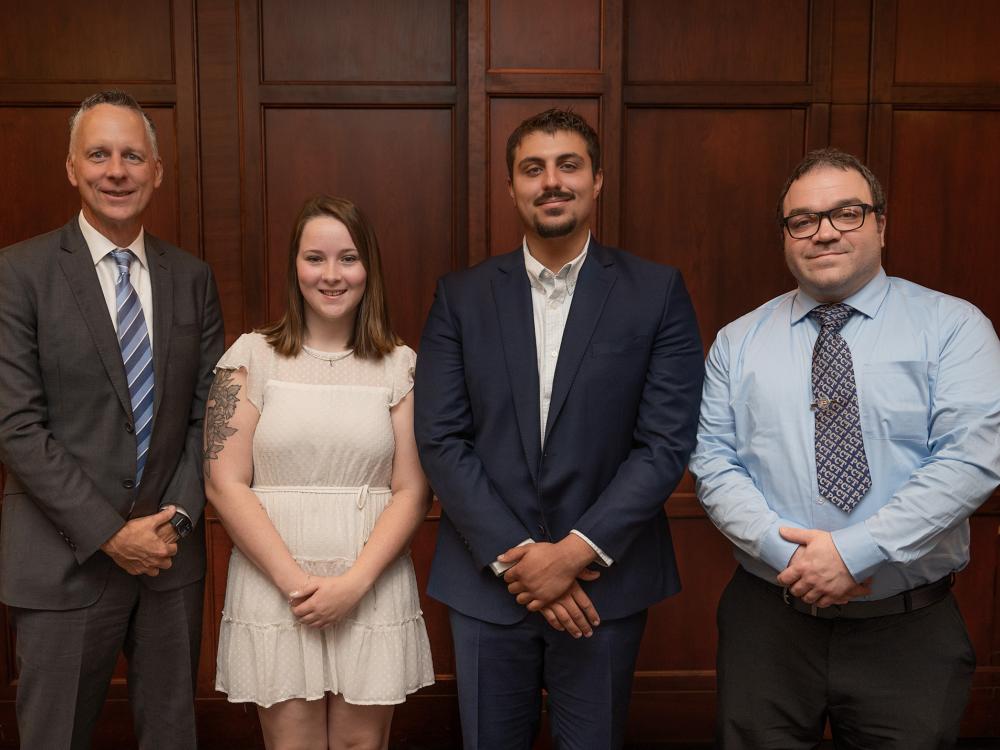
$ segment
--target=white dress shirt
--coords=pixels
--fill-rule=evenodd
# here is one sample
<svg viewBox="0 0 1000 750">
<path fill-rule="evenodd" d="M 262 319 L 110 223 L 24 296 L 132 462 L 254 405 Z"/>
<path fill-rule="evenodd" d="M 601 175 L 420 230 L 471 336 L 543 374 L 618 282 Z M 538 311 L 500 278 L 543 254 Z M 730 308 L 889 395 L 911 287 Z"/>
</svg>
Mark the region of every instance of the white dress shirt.
<svg viewBox="0 0 1000 750">
<path fill-rule="evenodd" d="M 81 210 L 79 217 L 79 226 L 92 256 L 111 320 L 117 333 L 116 281 L 118 276 L 118 267 L 110 252 L 117 249 L 130 249 L 139 262 L 130 264 L 130 280 L 138 296 L 145 319 L 151 346 L 153 335 L 153 312 L 151 283 L 145 249 L 144 232 L 142 228 L 135 240 L 125 248 L 120 248 L 94 228 L 87 220 Z"/>
</svg>

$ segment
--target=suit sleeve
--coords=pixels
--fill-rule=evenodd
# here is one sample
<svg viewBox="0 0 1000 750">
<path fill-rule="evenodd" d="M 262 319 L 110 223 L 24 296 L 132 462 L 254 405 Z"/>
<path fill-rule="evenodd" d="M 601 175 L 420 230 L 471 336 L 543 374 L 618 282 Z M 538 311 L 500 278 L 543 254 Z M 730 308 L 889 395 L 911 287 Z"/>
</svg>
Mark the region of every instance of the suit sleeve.
<svg viewBox="0 0 1000 750">
<path fill-rule="evenodd" d="M 475 449 L 474 418 L 466 382 L 461 327 L 449 307 L 444 281 L 438 283 L 436 296 L 424 329 L 415 374 L 415 432 L 422 465 L 449 519 L 463 537 L 477 565 L 487 567 L 502 553 L 531 537 L 530 533 L 499 495 Z"/>
<path fill-rule="evenodd" d="M 48 429 L 48 406 L 39 354 L 37 330 L 37 300 L 4 254 L 0 254 L 0 404 L 0 459 L 20 481 L 39 508 L 59 531 L 73 541 L 76 560 L 82 564 L 126 522 L 84 472 L 73 457 Z"/>
<path fill-rule="evenodd" d="M 693 307 L 679 271 L 670 279 L 641 394 L 631 449 L 612 480 L 574 527 L 614 560 L 621 560 L 641 529 L 662 511 L 663 504 L 681 479 L 694 443 L 704 374 L 703 351 Z"/>
<path fill-rule="evenodd" d="M 224 344 L 223 323 L 216 283 L 210 269 L 205 266 L 205 277 L 204 305 L 202 310 L 201 351 L 197 375 L 198 379 L 190 407 L 185 444 L 175 471 L 160 501 L 160 507 L 172 504 L 182 508 L 196 525 L 204 512 L 205 500 L 203 473 L 203 421 L 209 390 L 213 381 L 215 366 L 223 354 Z"/>
</svg>

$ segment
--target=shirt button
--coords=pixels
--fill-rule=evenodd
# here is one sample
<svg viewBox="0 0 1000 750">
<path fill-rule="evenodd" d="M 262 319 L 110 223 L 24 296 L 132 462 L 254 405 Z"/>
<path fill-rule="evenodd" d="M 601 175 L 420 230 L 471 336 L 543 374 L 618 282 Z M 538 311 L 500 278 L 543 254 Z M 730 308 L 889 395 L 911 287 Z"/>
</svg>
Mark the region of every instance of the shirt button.
<svg viewBox="0 0 1000 750">
<path fill-rule="evenodd" d="M 557 357 L 558 352 L 555 350 L 551 350 L 550 352 L 550 356 L 554 358 Z"/>
<path fill-rule="evenodd" d="M 826 502 L 825 498 L 821 496 L 817 496 L 816 501 L 817 505 L 822 505 Z"/>
</svg>

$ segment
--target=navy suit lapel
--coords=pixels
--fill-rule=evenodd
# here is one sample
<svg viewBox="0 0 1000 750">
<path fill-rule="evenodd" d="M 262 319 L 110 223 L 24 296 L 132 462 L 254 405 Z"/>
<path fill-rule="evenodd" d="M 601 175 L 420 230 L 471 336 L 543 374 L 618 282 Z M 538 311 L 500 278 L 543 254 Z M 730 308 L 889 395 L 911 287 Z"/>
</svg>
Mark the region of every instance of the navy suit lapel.
<svg viewBox="0 0 1000 750">
<path fill-rule="evenodd" d="M 600 318 L 608 295 L 617 277 L 614 267 L 614 260 L 604 248 L 592 239 L 588 253 L 580 272 L 562 339 L 554 379 L 545 435 L 547 440 L 560 413 L 579 368 L 595 328 Z"/>
<path fill-rule="evenodd" d="M 63 229 L 61 240 L 62 252 L 59 258 L 59 263 L 71 289 L 82 317 L 88 327 L 95 347 L 126 415 L 131 415 L 131 405 L 120 347 L 106 301 L 101 288 L 92 256 L 79 228 L 78 219 L 74 218 Z"/>
<path fill-rule="evenodd" d="M 155 421 L 166 387 L 166 375 L 170 336 L 173 318 L 173 283 L 171 270 L 166 255 L 156 238 L 146 233 L 145 238 L 146 257 L 150 275 L 153 295 L 153 320 L 154 408 L 153 412 L 155 433 Z"/>
<path fill-rule="evenodd" d="M 499 266 L 492 283 L 501 336 L 501 340 L 511 389 L 514 399 L 514 408 L 528 467 L 536 484 L 540 448 L 539 388 L 536 347 L 530 286 L 524 265 L 522 250 L 518 249 L 507 256 Z"/>
</svg>

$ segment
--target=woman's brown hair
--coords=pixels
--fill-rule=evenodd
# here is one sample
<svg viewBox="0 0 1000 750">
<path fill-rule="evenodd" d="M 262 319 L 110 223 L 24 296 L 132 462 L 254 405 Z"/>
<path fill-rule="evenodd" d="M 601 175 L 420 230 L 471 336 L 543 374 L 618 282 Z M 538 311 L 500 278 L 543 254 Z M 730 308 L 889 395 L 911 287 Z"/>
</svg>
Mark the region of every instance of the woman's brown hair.
<svg viewBox="0 0 1000 750">
<path fill-rule="evenodd" d="M 401 341 L 391 327 L 378 242 L 372 225 L 358 207 L 346 199 L 319 194 L 307 200 L 299 213 L 291 236 L 287 270 L 287 305 L 283 316 L 276 322 L 268 325 L 258 331 L 279 354 L 290 357 L 300 354 L 305 336 L 304 301 L 298 280 L 297 259 L 302 234 L 307 222 L 324 216 L 335 219 L 346 225 L 367 274 L 366 287 L 356 315 L 354 329 L 349 344 L 357 357 L 364 359 L 378 359 L 392 351 Z"/>
</svg>

